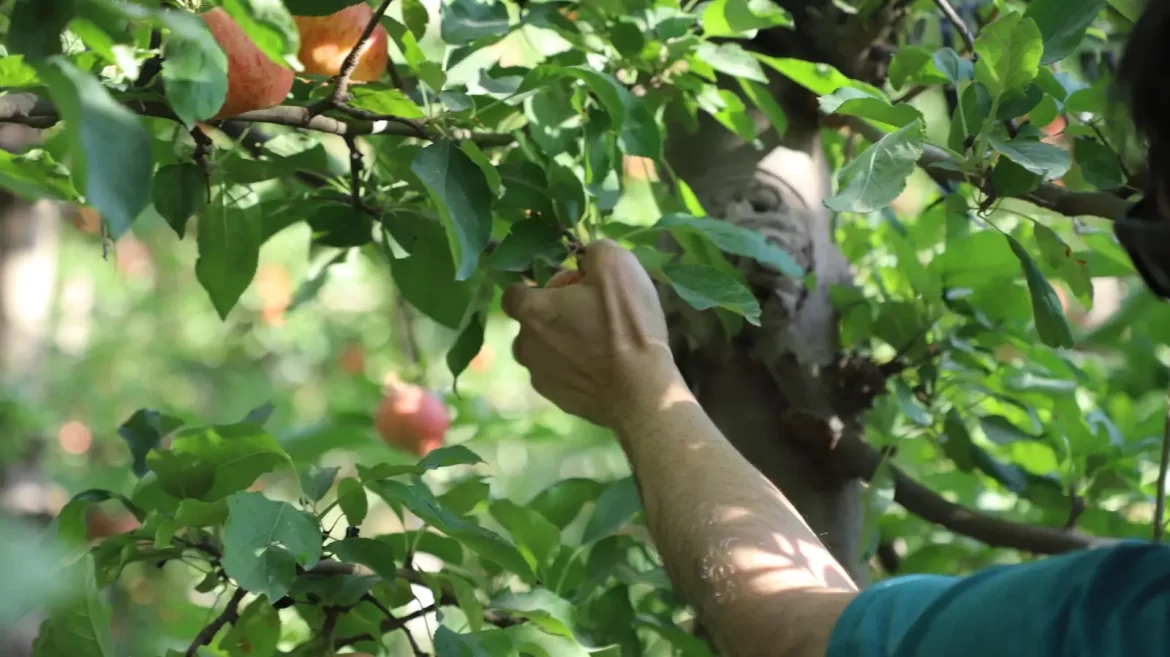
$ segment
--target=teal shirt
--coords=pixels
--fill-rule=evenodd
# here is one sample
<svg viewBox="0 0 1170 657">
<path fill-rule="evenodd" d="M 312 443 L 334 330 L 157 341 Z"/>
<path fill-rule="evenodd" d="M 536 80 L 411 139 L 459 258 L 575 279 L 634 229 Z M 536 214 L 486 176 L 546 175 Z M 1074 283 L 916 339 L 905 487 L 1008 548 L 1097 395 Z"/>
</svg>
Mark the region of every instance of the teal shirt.
<svg viewBox="0 0 1170 657">
<path fill-rule="evenodd" d="M 826 657 L 1170 657 L 1170 546 L 1125 541 L 1115 546 L 1045 558 L 1024 564 L 990 568 L 963 578 L 926 575 L 899 576 L 873 585 L 852 601 L 834 627 Z"/>
</svg>

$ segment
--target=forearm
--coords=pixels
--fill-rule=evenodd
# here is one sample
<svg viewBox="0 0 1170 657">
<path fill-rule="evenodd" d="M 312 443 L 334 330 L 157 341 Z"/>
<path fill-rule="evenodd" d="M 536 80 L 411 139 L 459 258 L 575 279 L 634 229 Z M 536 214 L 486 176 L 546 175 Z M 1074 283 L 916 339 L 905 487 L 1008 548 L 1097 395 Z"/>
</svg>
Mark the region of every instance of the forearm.
<svg viewBox="0 0 1170 657">
<path fill-rule="evenodd" d="M 639 483 L 650 531 L 677 588 L 695 606 L 727 657 L 822 657 L 834 620 L 856 590 L 854 585 L 787 499 L 729 443 L 691 395 L 672 365 L 643 366 L 642 383 L 630 397 L 628 409 L 616 429 Z"/>
</svg>

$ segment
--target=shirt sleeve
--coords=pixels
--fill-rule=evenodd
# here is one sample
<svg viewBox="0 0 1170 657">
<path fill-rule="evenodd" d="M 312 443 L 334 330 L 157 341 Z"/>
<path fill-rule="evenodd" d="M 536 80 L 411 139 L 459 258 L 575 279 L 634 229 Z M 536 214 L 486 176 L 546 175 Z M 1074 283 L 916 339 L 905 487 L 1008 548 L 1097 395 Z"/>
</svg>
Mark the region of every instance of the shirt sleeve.
<svg viewBox="0 0 1170 657">
<path fill-rule="evenodd" d="M 866 589 L 849 605 L 835 625 L 826 657 L 987 657 L 1167 657 L 1170 653 L 1170 546 L 1126 541 L 1114 546 L 1050 557 L 1019 565 L 990 568 L 962 578 L 925 575 L 893 578 Z"/>
</svg>

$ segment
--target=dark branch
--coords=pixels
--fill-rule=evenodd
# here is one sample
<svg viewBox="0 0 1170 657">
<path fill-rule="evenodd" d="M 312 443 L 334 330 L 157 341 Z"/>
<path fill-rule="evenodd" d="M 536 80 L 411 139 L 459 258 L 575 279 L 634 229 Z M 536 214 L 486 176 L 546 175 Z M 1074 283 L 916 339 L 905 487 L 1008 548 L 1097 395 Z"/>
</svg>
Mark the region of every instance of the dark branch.
<svg viewBox="0 0 1170 657">
<path fill-rule="evenodd" d="M 374 11 L 359 39 L 344 60 L 331 98 L 332 105 L 336 107 L 342 105 L 348 98 L 348 88 L 353 74 L 357 67 L 363 47 L 369 42 L 382 17 L 387 10 L 392 0 L 383 0 Z"/>
<path fill-rule="evenodd" d="M 954 26 L 959 32 L 969 52 L 974 56 L 975 52 L 974 36 L 970 28 L 958 14 L 948 0 L 935 0 L 935 3 L 946 17 Z"/>
<path fill-rule="evenodd" d="M 1154 542 L 1161 542 L 1165 536 L 1166 524 L 1165 514 L 1166 510 L 1166 488 L 1168 477 L 1170 473 L 1170 410 L 1168 410 L 1163 435 L 1161 456 L 1159 472 L 1156 482 L 1156 505 L 1154 517 L 1153 538 Z"/>
<path fill-rule="evenodd" d="M 199 632 L 185 653 L 185 657 L 195 657 L 200 646 L 209 645 L 216 635 L 225 625 L 235 622 L 238 618 L 238 607 L 247 592 L 240 587 L 233 595 L 221 613 Z"/>
<path fill-rule="evenodd" d="M 959 534 L 973 538 L 994 547 L 1010 548 L 1041 554 L 1056 554 L 1106 545 L 1114 541 L 1090 536 L 1077 532 L 1023 524 L 999 519 L 948 501 L 933 491 L 914 480 L 892 464 L 888 464 L 895 480 L 895 501 L 912 513 Z M 882 460 L 882 454 L 856 436 L 841 435 L 831 453 L 834 466 L 847 476 L 869 480 L 873 476 Z"/>
<path fill-rule="evenodd" d="M 355 138 L 351 136 L 346 136 L 345 139 L 349 152 L 350 162 L 350 179 L 352 204 L 355 209 L 361 211 L 363 208 L 361 182 L 361 177 L 363 166 L 362 154 Z"/>
<path fill-rule="evenodd" d="M 399 623 L 401 622 L 392 611 L 371 594 L 366 594 L 362 599 L 378 608 L 387 618 L 387 622 Z M 409 629 L 405 627 L 405 622 L 400 627 L 410 645 L 415 657 L 427 657 L 427 654 L 422 650 L 417 641 Z"/>
</svg>

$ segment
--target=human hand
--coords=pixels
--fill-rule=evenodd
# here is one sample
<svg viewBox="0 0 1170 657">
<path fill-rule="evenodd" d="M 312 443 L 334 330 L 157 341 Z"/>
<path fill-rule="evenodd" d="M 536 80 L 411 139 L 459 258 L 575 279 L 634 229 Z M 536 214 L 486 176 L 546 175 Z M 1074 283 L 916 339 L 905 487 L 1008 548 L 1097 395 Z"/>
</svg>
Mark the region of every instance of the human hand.
<svg viewBox="0 0 1170 657">
<path fill-rule="evenodd" d="M 632 253 L 608 239 L 588 244 L 578 272 L 558 273 L 545 289 L 516 284 L 507 289 L 502 302 L 505 313 L 520 322 L 521 330 L 512 348 L 516 360 L 530 371 L 533 387 L 564 411 L 609 428 L 616 428 L 621 414 L 642 401 L 652 401 L 653 391 L 679 377 L 669 348 L 666 321 L 652 280 Z"/>
</svg>

